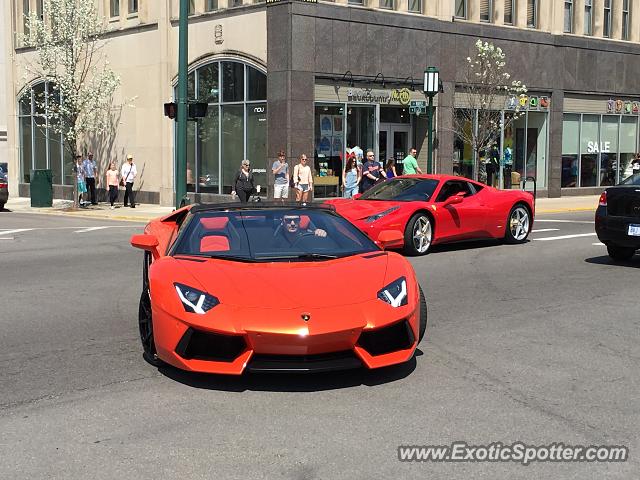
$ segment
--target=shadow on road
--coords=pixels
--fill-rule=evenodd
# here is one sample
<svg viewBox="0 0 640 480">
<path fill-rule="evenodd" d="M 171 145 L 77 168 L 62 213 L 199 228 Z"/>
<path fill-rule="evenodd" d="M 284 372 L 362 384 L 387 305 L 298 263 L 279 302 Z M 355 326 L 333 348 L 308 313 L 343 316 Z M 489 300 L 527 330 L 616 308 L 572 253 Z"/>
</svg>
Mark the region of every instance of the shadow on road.
<svg viewBox="0 0 640 480">
<path fill-rule="evenodd" d="M 502 240 L 490 239 L 485 240 L 479 240 L 465 241 L 457 243 L 450 243 L 439 245 L 434 245 L 428 253 L 431 253 L 461 251 L 484 248 L 506 245 Z"/>
<path fill-rule="evenodd" d="M 0 212 L 11 212 L 13 211 L 7 208 L 0 208 Z"/>
<path fill-rule="evenodd" d="M 640 268 L 640 255 L 636 255 L 629 260 L 625 261 L 617 261 L 612 259 L 607 255 L 584 259 L 586 263 L 601 265 L 608 265 L 615 266 L 636 268 Z"/>
<path fill-rule="evenodd" d="M 341 389 L 363 385 L 374 386 L 385 384 L 405 378 L 411 374 L 416 368 L 416 357 L 423 355 L 421 350 L 417 349 L 414 357 L 408 363 L 376 370 L 367 370 L 363 368 L 343 371 L 318 373 L 266 373 L 256 374 L 248 373 L 241 376 L 233 376 L 196 373 L 184 371 L 171 367 L 164 367 L 159 369 L 160 373 L 175 381 L 194 388 L 234 392 L 255 391 L 290 392 L 308 392 Z"/>
</svg>

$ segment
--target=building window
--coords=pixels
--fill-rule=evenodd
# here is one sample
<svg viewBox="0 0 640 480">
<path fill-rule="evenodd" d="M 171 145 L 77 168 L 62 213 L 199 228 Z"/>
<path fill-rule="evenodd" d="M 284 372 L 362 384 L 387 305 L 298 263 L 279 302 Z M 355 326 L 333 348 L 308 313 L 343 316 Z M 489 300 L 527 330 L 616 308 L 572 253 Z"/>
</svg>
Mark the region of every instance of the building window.
<svg viewBox="0 0 640 480">
<path fill-rule="evenodd" d="M 408 3 L 408 10 L 409 12 L 418 13 L 422 13 L 422 0 L 409 0 Z"/>
<path fill-rule="evenodd" d="M 129 14 L 137 13 L 138 11 L 138 0 L 128 0 L 128 10 Z"/>
<path fill-rule="evenodd" d="M 218 1 L 216 0 L 207 0 L 206 5 L 206 11 L 214 11 L 218 9 Z"/>
<path fill-rule="evenodd" d="M 72 159 L 70 153 L 64 149 L 63 135 L 54 131 L 49 118 L 49 108 L 55 103 L 59 102 L 59 96 L 50 83 L 41 82 L 25 90 L 18 100 L 18 116 L 21 177 L 23 182 L 30 183 L 31 169 L 51 169 L 53 184 L 62 185 L 73 185 Z"/>
<path fill-rule="evenodd" d="M 364 0 L 348 0 L 348 3 L 354 5 L 364 5 Z"/>
<path fill-rule="evenodd" d="M 380 1 L 379 5 L 381 9 L 394 9 L 394 0 L 380 0 Z"/>
<path fill-rule="evenodd" d="M 119 17 L 120 13 L 120 0 L 110 0 L 110 17 Z"/>
<path fill-rule="evenodd" d="M 514 24 L 514 14 L 515 10 L 514 5 L 515 0 L 505 0 L 504 11 L 504 23 L 507 24 Z"/>
<path fill-rule="evenodd" d="M 564 33 L 572 33 L 573 29 L 573 0 L 565 0 L 564 5 Z"/>
<path fill-rule="evenodd" d="M 455 17 L 460 18 L 466 19 L 467 17 L 467 0 L 455 0 Z"/>
<path fill-rule="evenodd" d="M 232 180 L 242 160 L 247 157 L 252 163 L 256 183 L 263 187 L 262 193 L 267 193 L 267 179 L 265 166 L 266 158 L 266 75 L 253 67 L 237 61 L 218 61 L 202 66 L 190 73 L 188 83 L 189 99 L 208 103 L 207 116 L 196 122 L 189 122 L 187 162 L 187 185 L 189 191 L 219 194 L 229 194 L 232 189 Z"/>
<path fill-rule="evenodd" d="M 195 13 L 195 0 L 189 0 L 188 9 L 188 15 L 194 15 Z"/>
<path fill-rule="evenodd" d="M 243 0 L 229 0 L 229 6 L 230 8 L 242 6 L 243 4 Z"/>
<path fill-rule="evenodd" d="M 611 0 L 604 0 L 604 7 L 603 30 L 603 36 L 609 38 L 607 37 L 611 37 Z"/>
<path fill-rule="evenodd" d="M 25 34 L 29 34 L 28 22 L 28 18 L 30 14 L 30 1 L 28 0 L 23 0 L 23 7 L 22 11 L 23 15 L 23 30 Z"/>
<path fill-rule="evenodd" d="M 592 35 L 592 26 L 593 22 L 592 13 L 592 0 L 584 0 L 584 6 L 585 10 L 584 17 L 584 35 Z"/>
<path fill-rule="evenodd" d="M 623 0 L 622 23 L 622 40 L 629 40 L 629 0 Z"/>
<path fill-rule="evenodd" d="M 533 28 L 537 28 L 537 0 L 527 0 L 527 27 Z"/>
<path fill-rule="evenodd" d="M 480 20 L 484 22 L 491 22 L 492 20 L 493 0 L 480 0 Z"/>
<path fill-rule="evenodd" d="M 43 4 L 44 0 L 37 0 L 36 5 L 36 13 L 38 17 L 40 20 L 44 20 L 44 6 Z"/>
</svg>

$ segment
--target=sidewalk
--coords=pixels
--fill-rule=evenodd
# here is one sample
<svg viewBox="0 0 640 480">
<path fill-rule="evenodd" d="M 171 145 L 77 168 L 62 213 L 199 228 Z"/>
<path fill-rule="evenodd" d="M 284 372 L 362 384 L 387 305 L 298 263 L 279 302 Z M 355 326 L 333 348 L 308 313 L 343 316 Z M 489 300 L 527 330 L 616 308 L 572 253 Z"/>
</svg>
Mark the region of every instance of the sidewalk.
<svg viewBox="0 0 640 480">
<path fill-rule="evenodd" d="M 30 198 L 24 197 L 10 198 L 5 208 L 13 212 L 62 215 L 92 218 L 145 222 L 170 213 L 175 209 L 171 207 L 152 204 L 137 204 L 135 209 L 119 205 L 112 211 L 106 203 L 95 206 L 90 206 L 74 210 L 71 200 L 54 200 L 52 208 L 32 208 Z M 559 198 L 539 198 L 536 202 L 536 214 L 547 213 L 561 213 L 579 211 L 596 211 L 599 195 L 590 196 L 570 196 Z"/>
</svg>

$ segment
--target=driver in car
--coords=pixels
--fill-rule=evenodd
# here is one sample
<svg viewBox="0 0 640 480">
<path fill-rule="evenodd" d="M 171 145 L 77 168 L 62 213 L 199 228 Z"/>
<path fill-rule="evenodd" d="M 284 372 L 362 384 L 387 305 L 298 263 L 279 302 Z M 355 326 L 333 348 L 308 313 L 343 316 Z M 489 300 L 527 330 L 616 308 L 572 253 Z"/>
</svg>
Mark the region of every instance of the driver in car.
<svg viewBox="0 0 640 480">
<path fill-rule="evenodd" d="M 301 228 L 301 217 L 297 214 L 283 214 L 282 222 L 276 232 L 276 243 L 278 246 L 285 247 L 292 246 L 298 242 L 302 238 L 306 236 L 311 236 L 323 238 L 327 236 L 327 232 L 325 230 L 318 228 L 314 228 L 311 224 L 311 222 L 307 228 Z"/>
</svg>

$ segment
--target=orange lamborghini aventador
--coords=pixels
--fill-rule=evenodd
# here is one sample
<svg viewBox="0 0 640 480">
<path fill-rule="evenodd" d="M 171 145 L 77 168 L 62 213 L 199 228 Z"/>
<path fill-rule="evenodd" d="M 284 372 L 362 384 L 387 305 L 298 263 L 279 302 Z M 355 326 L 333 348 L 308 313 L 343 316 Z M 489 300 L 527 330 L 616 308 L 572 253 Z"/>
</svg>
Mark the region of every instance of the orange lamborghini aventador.
<svg viewBox="0 0 640 480">
<path fill-rule="evenodd" d="M 139 305 L 139 329 L 145 359 L 153 365 L 169 364 L 181 369 L 202 372 L 239 375 L 246 371 L 310 372 L 360 367 L 377 368 L 409 361 L 425 332 L 427 317 L 426 302 L 410 263 L 400 255 L 382 249 L 402 245 L 402 235 L 396 231 L 382 232 L 376 244 L 329 206 L 235 205 L 191 205 L 147 224 L 144 234 L 131 237 L 132 246 L 145 250 L 142 292 Z"/>
</svg>

